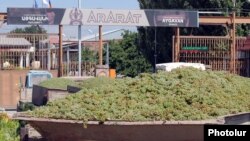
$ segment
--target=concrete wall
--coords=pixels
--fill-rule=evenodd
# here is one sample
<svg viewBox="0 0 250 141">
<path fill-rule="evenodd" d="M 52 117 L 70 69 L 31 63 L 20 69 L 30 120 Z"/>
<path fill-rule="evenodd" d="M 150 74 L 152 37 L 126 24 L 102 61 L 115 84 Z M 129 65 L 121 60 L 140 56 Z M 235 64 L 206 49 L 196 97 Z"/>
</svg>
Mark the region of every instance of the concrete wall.
<svg viewBox="0 0 250 141">
<path fill-rule="evenodd" d="M 0 70 L 0 107 L 7 108 L 5 109 L 12 108 L 16 108 L 18 102 L 20 98 L 19 88 L 20 84 L 20 78 L 23 85 L 24 87 L 25 83 L 25 79 L 26 75 L 29 71 L 30 70 Z M 53 74 L 53 77 L 57 77 L 57 70 L 54 70 L 50 72 Z"/>
</svg>

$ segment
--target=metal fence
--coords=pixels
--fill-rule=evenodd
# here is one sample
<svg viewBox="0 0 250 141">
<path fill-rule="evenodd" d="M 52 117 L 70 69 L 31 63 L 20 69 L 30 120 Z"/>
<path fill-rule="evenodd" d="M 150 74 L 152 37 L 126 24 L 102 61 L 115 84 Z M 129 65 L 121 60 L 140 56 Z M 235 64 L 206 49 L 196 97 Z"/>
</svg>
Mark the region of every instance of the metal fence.
<svg viewBox="0 0 250 141">
<path fill-rule="evenodd" d="M 64 66 L 63 71 L 63 76 L 78 76 L 79 71 L 78 70 L 78 62 L 76 61 L 74 62 L 64 63 L 63 66 Z M 82 62 L 81 69 L 82 67 L 81 76 L 95 76 L 95 69 L 96 63 L 92 62 Z"/>
<path fill-rule="evenodd" d="M 62 75 L 65 76 L 79 76 L 79 72 L 78 67 L 79 63 L 78 62 L 78 50 L 74 49 L 65 49 L 64 53 L 63 54 L 63 70 Z M 82 60 L 81 67 L 81 76 L 93 76 L 96 74 L 94 73 L 97 60 L 95 61 L 86 61 Z"/>
<path fill-rule="evenodd" d="M 214 70 L 225 71 L 229 71 L 230 69 L 230 65 L 231 53 L 230 48 L 231 41 L 229 37 L 223 37 L 195 36 L 180 36 L 180 51 L 178 55 L 179 61 L 182 62 L 202 63 L 208 65 Z M 243 49 L 245 41 L 246 41 L 246 37 L 238 37 L 236 40 L 236 73 L 243 76 L 250 76 L 249 71 L 250 65 L 249 61 L 250 57 L 250 53 L 249 50 L 245 50 Z M 172 39 L 175 40 L 175 38 Z"/>
<path fill-rule="evenodd" d="M 9 43 L 5 45 L 1 45 L 0 56 L 0 61 L 1 65 L 0 65 L 2 69 L 29 69 L 32 67 L 32 63 L 37 63 L 36 65 L 36 69 L 48 69 L 44 62 L 44 58 L 49 55 L 48 54 L 48 45 L 43 44 L 47 39 L 48 41 L 49 34 L 29 34 L 11 33 L 1 34 L 0 35 L 3 38 L 13 39 L 13 44 Z M 21 42 L 16 42 L 15 40 L 19 38 L 26 39 L 30 44 L 31 45 L 26 45 Z M 3 65 L 5 63 L 10 63 L 9 67 L 7 67 Z"/>
<path fill-rule="evenodd" d="M 15 47 L 15 45 L 5 45 L 4 47 L 0 47 L 0 70 L 7 69 L 11 70 L 20 69 L 29 69 L 52 70 L 58 70 L 58 42 L 50 43 L 50 37 L 54 36 L 58 36 L 58 34 L 29 34 L 11 33 L 5 34 L 0 34 L 0 37 L 4 37 L 16 39 L 17 38 L 23 38 L 30 42 L 32 46 Z M 68 44 L 65 46 L 63 46 L 63 76 L 78 76 L 78 54 L 77 49 L 72 49 L 73 51 L 68 52 L 69 45 Z M 96 63 L 94 62 L 90 62 L 82 61 L 82 75 L 94 75 L 94 70 Z M 78 44 L 72 43 L 74 47 Z"/>
<path fill-rule="evenodd" d="M 19 66 L 23 66 L 28 67 L 29 63 L 28 65 L 27 61 L 23 61 L 25 60 L 23 59 L 28 57 L 28 54 L 27 54 L 20 50 L 27 50 L 27 48 L 25 47 L 19 47 L 18 49 L 14 50 L 10 49 L 7 45 L 6 47 L 1 47 L 0 50 L 0 69 L 8 68 L 9 69 L 16 69 L 23 68 Z"/>
</svg>

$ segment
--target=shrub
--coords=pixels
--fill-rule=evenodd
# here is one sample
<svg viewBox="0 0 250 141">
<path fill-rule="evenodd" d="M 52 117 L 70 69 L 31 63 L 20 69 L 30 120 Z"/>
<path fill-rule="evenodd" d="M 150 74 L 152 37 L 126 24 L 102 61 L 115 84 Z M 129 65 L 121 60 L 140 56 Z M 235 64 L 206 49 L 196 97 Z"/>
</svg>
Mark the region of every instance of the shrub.
<svg viewBox="0 0 250 141">
<path fill-rule="evenodd" d="M 16 121 L 10 120 L 8 116 L 5 114 L 0 113 L 0 141 L 18 141 L 20 140 L 19 136 L 18 132 L 19 134 L 19 123 Z"/>
</svg>

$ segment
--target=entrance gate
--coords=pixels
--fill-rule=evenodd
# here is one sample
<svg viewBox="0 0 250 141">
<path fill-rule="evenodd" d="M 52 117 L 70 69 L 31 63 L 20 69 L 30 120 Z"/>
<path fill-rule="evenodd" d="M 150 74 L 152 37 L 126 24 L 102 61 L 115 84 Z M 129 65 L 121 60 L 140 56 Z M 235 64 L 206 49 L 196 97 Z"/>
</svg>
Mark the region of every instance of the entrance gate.
<svg viewBox="0 0 250 141">
<path fill-rule="evenodd" d="M 178 56 L 180 62 L 202 63 L 209 66 L 212 70 L 223 71 L 230 71 L 230 58 L 231 54 L 230 45 L 231 40 L 230 37 L 212 36 L 180 36 L 180 52 Z M 250 61 L 250 51 L 244 48 L 244 44 L 246 43 L 247 38 L 245 37 L 237 37 L 236 40 L 236 74 L 238 74 L 242 76 L 250 76 L 249 72 L 250 64 L 249 59 Z M 173 42 L 175 42 L 176 37 L 173 37 Z"/>
</svg>

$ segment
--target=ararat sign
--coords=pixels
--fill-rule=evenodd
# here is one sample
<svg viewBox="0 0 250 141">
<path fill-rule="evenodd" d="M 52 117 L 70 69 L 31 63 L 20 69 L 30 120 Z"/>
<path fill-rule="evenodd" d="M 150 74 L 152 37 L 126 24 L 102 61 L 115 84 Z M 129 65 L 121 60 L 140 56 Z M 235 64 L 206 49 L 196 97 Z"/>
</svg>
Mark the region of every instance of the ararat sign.
<svg viewBox="0 0 250 141">
<path fill-rule="evenodd" d="M 63 9 L 49 8 L 51 9 L 43 8 L 38 9 L 36 8 L 8 8 L 8 17 L 7 24 L 49 24 L 60 25 L 58 24 L 65 25 L 97 25 L 130 26 L 146 26 L 169 27 L 199 27 L 198 18 L 198 11 L 170 10 L 124 10 L 102 9 L 76 9 L 78 8 L 70 9 Z"/>
<path fill-rule="evenodd" d="M 62 23 L 64 25 L 68 25 L 72 23 L 76 23 L 73 25 L 79 25 L 81 20 L 82 25 L 117 25 L 136 26 L 148 26 L 149 24 L 147 20 L 147 18 L 143 10 L 116 10 L 96 9 L 83 9 L 79 10 L 75 9 L 67 9 L 63 18 Z M 77 19 L 80 21 L 78 22 L 72 22 L 72 20 L 76 20 L 78 16 L 79 13 L 82 13 L 83 17 L 81 19 Z M 74 13 L 73 15 L 71 14 Z"/>
<path fill-rule="evenodd" d="M 87 21 L 89 23 L 96 23 L 100 22 L 105 23 L 123 23 L 127 24 L 128 23 L 132 24 L 136 23 L 138 24 L 140 20 L 140 18 L 143 16 L 140 14 L 132 14 L 129 10 L 129 12 L 124 14 L 123 12 L 123 14 L 119 13 L 115 13 L 115 15 L 111 10 L 108 15 L 106 15 L 103 13 L 96 13 L 93 11 L 91 11 Z"/>
</svg>

